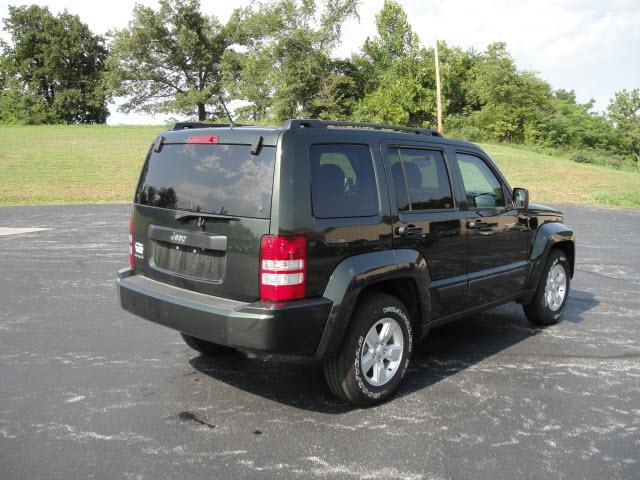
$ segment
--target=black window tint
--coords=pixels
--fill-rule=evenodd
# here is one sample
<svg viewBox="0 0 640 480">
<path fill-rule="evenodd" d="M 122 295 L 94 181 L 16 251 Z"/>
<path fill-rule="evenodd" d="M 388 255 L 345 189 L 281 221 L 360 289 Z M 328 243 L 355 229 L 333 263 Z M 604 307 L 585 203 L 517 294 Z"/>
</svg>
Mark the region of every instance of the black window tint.
<svg viewBox="0 0 640 480">
<path fill-rule="evenodd" d="M 464 154 L 457 154 L 456 157 L 461 174 L 465 190 L 467 201 L 470 207 L 482 208 L 505 207 L 505 200 L 503 191 L 499 181 L 491 170 L 481 158 L 472 155 Z"/>
<path fill-rule="evenodd" d="M 440 151 L 422 149 L 400 148 L 395 154 L 392 149 L 389 156 L 399 209 L 404 210 L 448 209 L 454 207 L 451 188 L 443 155 Z"/>
<path fill-rule="evenodd" d="M 258 156 L 250 155 L 251 146 L 241 145 L 165 144 L 160 152 L 152 152 L 147 160 L 136 194 L 136 202 L 140 204 L 172 209 L 189 210 L 245 217 L 270 218 L 270 213 L 275 157 L 275 147 L 264 146 Z"/>
<path fill-rule="evenodd" d="M 367 145 L 313 145 L 310 150 L 312 199 L 314 216 L 320 218 L 328 218 L 370 216 L 378 214 L 378 200 L 375 176 L 370 149 Z"/>
<path fill-rule="evenodd" d="M 388 152 L 388 157 L 390 165 L 394 186 L 398 208 L 399 211 L 405 211 L 410 209 L 407 187 L 400 158 L 399 152 L 397 148 L 391 148 Z"/>
</svg>

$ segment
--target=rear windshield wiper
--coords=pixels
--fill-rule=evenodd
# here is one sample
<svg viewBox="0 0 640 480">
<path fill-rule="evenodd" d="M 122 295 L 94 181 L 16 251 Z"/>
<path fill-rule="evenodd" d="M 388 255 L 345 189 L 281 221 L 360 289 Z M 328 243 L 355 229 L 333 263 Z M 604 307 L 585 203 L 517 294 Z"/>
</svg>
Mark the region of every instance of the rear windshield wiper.
<svg viewBox="0 0 640 480">
<path fill-rule="evenodd" d="M 184 220 L 194 218 L 210 218 L 231 221 L 239 221 L 241 218 L 226 215 L 209 213 L 202 212 L 184 211 L 176 214 L 175 219 L 178 220 Z"/>
</svg>

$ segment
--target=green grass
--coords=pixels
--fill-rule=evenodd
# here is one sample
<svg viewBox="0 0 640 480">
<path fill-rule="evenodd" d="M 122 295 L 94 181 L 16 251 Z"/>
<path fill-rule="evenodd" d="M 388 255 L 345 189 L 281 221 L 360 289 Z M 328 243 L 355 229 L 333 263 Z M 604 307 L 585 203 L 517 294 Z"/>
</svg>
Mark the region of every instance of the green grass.
<svg viewBox="0 0 640 480">
<path fill-rule="evenodd" d="M 147 151 L 154 136 L 163 128 L 159 126 L 72 126 L 0 126 L 0 204 L 85 203 L 107 203 L 131 201 L 134 187 Z"/>
<path fill-rule="evenodd" d="M 616 170 L 602 166 L 578 163 L 562 156 L 552 156 L 507 146 L 491 144 L 480 144 L 498 165 L 508 179 L 512 187 L 524 187 L 530 189 L 530 201 L 541 203 L 564 203 L 632 207 L 640 207 L 640 173 Z"/>
<path fill-rule="evenodd" d="M 163 126 L 0 126 L 0 205 L 59 203 L 104 203 L 129 202 L 149 145 L 156 133 L 162 130 Z M 548 203 L 569 203 L 634 207 L 640 207 L 640 174 L 614 170 L 605 167 L 575 162 L 565 157 L 549 155 L 503 145 L 483 144 L 483 148 L 493 157 L 513 186 L 529 188 L 531 202 Z"/>
</svg>

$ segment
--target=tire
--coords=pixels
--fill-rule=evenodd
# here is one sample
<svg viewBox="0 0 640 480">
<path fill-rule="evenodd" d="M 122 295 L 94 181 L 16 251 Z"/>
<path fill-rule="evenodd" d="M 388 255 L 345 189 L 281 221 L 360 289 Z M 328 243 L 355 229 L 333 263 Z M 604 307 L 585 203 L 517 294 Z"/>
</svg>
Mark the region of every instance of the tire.
<svg viewBox="0 0 640 480">
<path fill-rule="evenodd" d="M 523 305 L 524 313 L 533 324 L 546 326 L 555 324 L 559 322 L 564 312 L 570 289 L 570 264 L 565 254 L 561 250 L 553 249 L 549 255 L 543 271 L 535 294 L 532 300 L 529 304 Z M 561 295 L 559 288 L 564 283 L 564 291 Z M 551 291 L 556 291 L 555 295 L 548 293 L 547 288 Z M 565 278 L 559 279 L 558 274 L 559 273 Z"/>
<path fill-rule="evenodd" d="M 236 350 L 232 348 L 203 340 L 183 333 L 181 333 L 182 338 L 188 346 L 206 356 L 211 356 L 227 354 L 231 353 Z"/>
<path fill-rule="evenodd" d="M 325 377 L 330 388 L 337 397 L 354 405 L 366 407 L 384 402 L 397 390 L 407 370 L 413 348 L 413 334 L 407 308 L 396 297 L 380 293 L 368 296 L 358 303 L 340 350 L 336 357 L 326 360 L 324 367 Z M 384 336 L 388 336 L 387 342 L 378 345 Z M 374 344 L 377 349 L 370 349 Z"/>
</svg>

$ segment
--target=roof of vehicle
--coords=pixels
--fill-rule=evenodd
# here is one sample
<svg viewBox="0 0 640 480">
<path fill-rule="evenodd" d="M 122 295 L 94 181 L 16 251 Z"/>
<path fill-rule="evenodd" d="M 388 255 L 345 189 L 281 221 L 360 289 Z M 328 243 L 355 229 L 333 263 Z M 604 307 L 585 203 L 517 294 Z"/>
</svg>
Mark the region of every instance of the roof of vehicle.
<svg viewBox="0 0 640 480">
<path fill-rule="evenodd" d="M 210 143 L 231 144 L 241 144 L 252 145 L 259 136 L 263 145 L 274 146 L 282 132 L 298 130 L 318 132 L 323 131 L 342 134 L 352 139 L 356 136 L 362 138 L 385 140 L 411 141 L 415 142 L 425 141 L 452 145 L 480 150 L 478 146 L 468 142 L 444 137 L 435 130 L 424 128 L 383 124 L 319 120 L 313 119 L 292 119 L 284 122 L 279 126 L 266 126 L 231 124 L 213 124 L 189 122 L 176 123 L 172 129 L 161 133 L 156 138 L 156 142 L 161 139 L 164 144 L 187 143 L 191 137 L 210 136 L 217 137 Z"/>
</svg>

